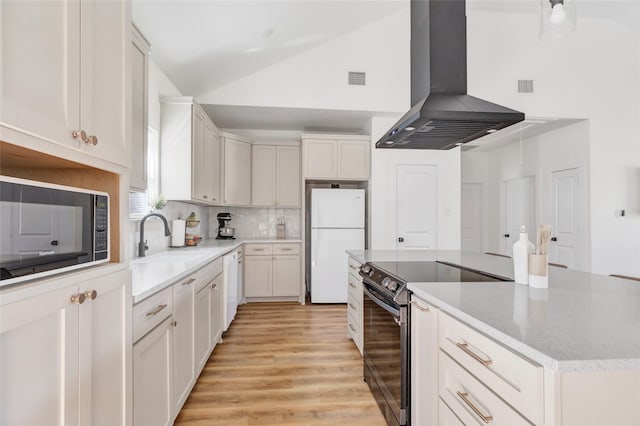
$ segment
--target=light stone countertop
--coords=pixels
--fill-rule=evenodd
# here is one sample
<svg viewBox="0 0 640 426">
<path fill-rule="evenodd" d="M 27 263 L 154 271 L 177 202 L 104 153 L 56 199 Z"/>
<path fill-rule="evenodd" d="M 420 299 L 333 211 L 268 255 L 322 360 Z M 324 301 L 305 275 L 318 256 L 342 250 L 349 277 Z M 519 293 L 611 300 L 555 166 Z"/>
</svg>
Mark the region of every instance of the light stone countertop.
<svg viewBox="0 0 640 426">
<path fill-rule="evenodd" d="M 640 285 L 633 281 L 560 268 L 549 267 L 549 289 L 536 289 L 508 282 L 458 283 L 409 283 L 408 287 L 415 295 L 495 340 L 539 364 L 557 371 L 572 371 L 626 369 L 640 369 Z M 353 251 L 347 252 L 359 261 L 443 261 L 509 278 L 513 276 L 511 259 L 459 251 L 372 251 Z"/>
<path fill-rule="evenodd" d="M 203 240 L 198 246 L 179 248 L 170 248 L 166 251 L 139 258 L 135 258 L 130 261 L 130 265 L 132 272 L 132 286 L 133 304 L 136 304 L 198 270 L 210 262 L 234 250 L 243 244 L 252 243 L 301 243 L 301 239 L 259 239 L 254 238 L 250 239 L 219 240 L 213 239 Z"/>
</svg>

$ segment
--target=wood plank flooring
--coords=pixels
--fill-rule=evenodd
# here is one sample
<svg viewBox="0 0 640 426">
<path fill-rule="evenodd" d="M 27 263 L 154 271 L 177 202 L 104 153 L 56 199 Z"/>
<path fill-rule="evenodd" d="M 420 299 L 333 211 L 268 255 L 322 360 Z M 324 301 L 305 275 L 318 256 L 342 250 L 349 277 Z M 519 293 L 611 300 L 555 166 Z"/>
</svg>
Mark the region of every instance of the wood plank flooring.
<svg viewBox="0 0 640 426">
<path fill-rule="evenodd" d="M 217 345 L 176 421 L 176 425 L 347 425 L 386 426 L 385 422 L 374 399 L 362 378 L 363 362 L 360 354 L 352 341 L 348 339 L 346 329 L 346 305 L 304 305 L 283 303 L 253 303 L 240 306 L 235 320 L 223 337 L 223 343 Z"/>
</svg>

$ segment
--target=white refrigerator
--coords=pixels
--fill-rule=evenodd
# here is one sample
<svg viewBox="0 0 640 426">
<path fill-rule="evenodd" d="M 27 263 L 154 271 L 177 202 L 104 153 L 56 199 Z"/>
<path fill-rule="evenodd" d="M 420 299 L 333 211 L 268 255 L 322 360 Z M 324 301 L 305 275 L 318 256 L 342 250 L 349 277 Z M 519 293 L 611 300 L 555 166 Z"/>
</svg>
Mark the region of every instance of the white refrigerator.
<svg viewBox="0 0 640 426">
<path fill-rule="evenodd" d="M 348 257 L 345 251 L 350 249 L 355 250 L 363 250 L 365 241 L 365 191 L 361 189 L 344 189 L 312 188 L 311 194 L 311 303 L 347 303 L 348 295 Z"/>
</svg>

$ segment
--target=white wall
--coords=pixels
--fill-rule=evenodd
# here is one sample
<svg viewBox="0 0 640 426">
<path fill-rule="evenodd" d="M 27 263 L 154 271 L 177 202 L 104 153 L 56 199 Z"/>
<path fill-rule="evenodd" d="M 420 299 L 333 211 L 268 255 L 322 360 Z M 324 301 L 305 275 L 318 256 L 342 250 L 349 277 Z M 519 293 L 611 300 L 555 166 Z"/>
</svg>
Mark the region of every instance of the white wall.
<svg viewBox="0 0 640 426">
<path fill-rule="evenodd" d="M 371 249 L 396 249 L 396 211 L 394 206 L 396 195 L 396 167 L 400 164 L 436 165 L 438 169 L 438 210 L 437 221 L 438 249 L 460 249 L 460 148 L 446 151 L 402 149 L 375 149 L 375 143 L 396 121 L 399 117 L 392 118 L 384 117 L 373 117 L 371 124 L 372 146 L 372 167 L 370 191 L 371 207 Z"/>
<path fill-rule="evenodd" d="M 318 108 L 323 109 L 406 112 L 409 107 L 409 7 L 360 28 L 350 33 L 270 66 L 256 73 L 239 79 L 208 93 L 194 94 L 201 104 L 269 106 L 295 108 Z M 347 81 L 347 71 L 366 72 L 366 86 L 348 86 Z"/>
<path fill-rule="evenodd" d="M 472 151 L 461 153 L 462 183 L 483 183 L 483 234 L 482 251 L 502 252 L 503 235 L 506 231 L 504 224 L 504 181 L 532 175 L 535 179 L 536 192 L 535 205 L 536 216 L 535 221 L 536 225 L 553 223 L 552 214 L 552 172 L 578 167 L 584 174 L 581 185 L 585 190 L 585 197 L 581 199 L 578 215 L 582 215 L 582 223 L 586 226 L 581 231 L 582 249 L 579 269 L 589 270 L 590 253 L 589 198 L 589 183 L 588 179 L 589 163 L 589 123 L 584 121 L 534 137 L 526 138 L 521 141 L 514 141 L 500 148 L 490 151 Z M 533 242 L 534 230 L 529 230 L 530 238 Z"/>
<path fill-rule="evenodd" d="M 539 41 L 539 15 L 531 13 L 501 13 L 468 6 L 468 79 L 469 93 L 523 111 L 528 116 L 585 118 L 589 121 L 591 245 L 591 267 L 593 272 L 606 274 L 615 273 L 640 276 L 640 77 L 640 37 L 637 31 L 613 19 L 583 16 L 578 11 L 578 28 L 566 38 L 552 43 Z M 517 94 L 517 79 L 534 79 L 535 94 Z M 607 1 L 602 7 L 617 8 L 622 15 L 634 2 Z M 628 215 L 623 218 L 614 218 L 614 209 L 627 209 Z"/>
<path fill-rule="evenodd" d="M 149 70 L 148 105 L 149 114 L 148 125 L 156 130 L 160 130 L 160 105 L 159 98 L 165 96 L 182 96 L 182 94 L 177 88 L 154 62 L 152 58 L 149 59 Z"/>
</svg>

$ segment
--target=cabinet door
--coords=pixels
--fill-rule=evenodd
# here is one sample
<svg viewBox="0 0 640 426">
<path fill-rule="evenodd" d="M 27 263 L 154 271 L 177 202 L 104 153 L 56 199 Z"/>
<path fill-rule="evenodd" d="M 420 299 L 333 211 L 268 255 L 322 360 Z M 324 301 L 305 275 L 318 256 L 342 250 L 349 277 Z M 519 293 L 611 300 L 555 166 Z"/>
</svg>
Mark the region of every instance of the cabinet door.
<svg viewBox="0 0 640 426">
<path fill-rule="evenodd" d="M 282 297 L 287 296 L 297 296 L 300 294 L 301 278 L 301 267 L 300 256 L 274 256 L 273 261 L 273 296 L 278 296 Z"/>
<path fill-rule="evenodd" d="M 206 144 L 205 148 L 205 156 L 207 163 L 207 167 L 209 170 L 209 195 L 208 200 L 213 203 L 221 203 L 220 191 L 221 183 L 221 160 L 220 156 L 221 152 L 221 138 L 213 124 L 207 120 L 205 127 L 205 140 Z"/>
<path fill-rule="evenodd" d="M 301 184 L 300 161 L 300 148 L 296 146 L 277 146 L 277 188 L 276 205 L 279 207 L 300 207 L 300 188 Z"/>
<path fill-rule="evenodd" d="M 79 345 L 78 320 L 78 305 L 70 303 L 70 296 L 77 292 L 77 286 L 71 286 L 0 307 L 0 424 L 8 426 L 15 425 L 79 425 L 78 412 L 79 397 L 78 392 L 78 349 Z"/>
<path fill-rule="evenodd" d="M 338 177 L 342 178 L 357 179 L 368 179 L 370 174 L 370 141 L 350 141 L 340 140 L 338 143 Z"/>
<path fill-rule="evenodd" d="M 173 289 L 174 311 L 173 316 L 176 323 L 173 334 L 173 401 L 176 414 L 187 398 L 193 381 L 195 372 L 194 359 L 194 325 L 193 321 L 194 315 L 194 285 L 195 277 L 191 276 L 173 285 Z"/>
<path fill-rule="evenodd" d="M 172 317 L 169 317 L 133 346 L 133 405 L 134 415 L 133 425 L 138 426 L 155 426 L 172 424 L 172 413 L 173 409 L 172 398 Z"/>
<path fill-rule="evenodd" d="M 223 328 L 223 313 L 224 309 L 223 286 L 223 274 L 218 274 L 213 280 L 210 285 L 210 307 L 211 311 L 210 316 L 211 325 L 210 329 L 211 335 L 211 346 L 215 347 L 215 346 L 221 339 Z"/>
<path fill-rule="evenodd" d="M 272 256 L 244 256 L 245 266 L 245 274 L 244 278 L 245 288 L 245 297 L 271 297 L 273 288 L 272 283 Z"/>
<path fill-rule="evenodd" d="M 206 154 L 207 154 L 205 134 L 205 125 L 206 119 L 204 113 L 197 107 L 193 105 L 192 124 L 192 199 L 203 201 L 208 201 L 210 191 L 211 179 L 211 169 Z"/>
<path fill-rule="evenodd" d="M 78 148 L 78 142 L 72 138 L 71 131 L 79 129 L 80 83 L 80 2 L 73 0 L 43 2 L 23 1 L 0 1 L 0 37 L 2 44 L 0 63 L 0 86 L 3 92 L 0 98 L 1 124 L 48 141 L 54 141 Z M 1 136 L 6 130 L 1 127 L 0 139 L 8 140 Z"/>
<path fill-rule="evenodd" d="M 438 383 L 434 378 L 438 377 L 438 333 L 437 310 L 418 299 L 412 298 L 410 310 L 411 316 L 411 391 L 412 423 L 427 426 L 438 426 Z"/>
<path fill-rule="evenodd" d="M 304 161 L 304 176 L 307 178 L 332 178 L 337 177 L 337 140 L 327 140 L 313 139 L 303 141 Z"/>
<path fill-rule="evenodd" d="M 252 149 L 252 206 L 272 206 L 276 205 L 276 166 L 277 150 L 275 146 L 258 145 L 254 145 Z"/>
<path fill-rule="evenodd" d="M 87 296 L 79 311 L 80 349 L 80 424 L 85 424 L 111 426 L 128 424 L 129 408 L 126 403 L 130 396 L 126 378 L 131 374 L 130 365 L 130 350 L 132 343 L 131 319 L 132 315 L 130 270 L 109 275 L 83 283 L 79 287 L 79 291 Z"/>
<path fill-rule="evenodd" d="M 195 360 L 195 364 L 197 371 L 201 370 L 207 360 L 210 346 L 211 332 L 210 328 L 211 324 L 210 316 L 211 312 L 210 305 L 210 286 L 206 285 L 196 294 L 195 299 L 194 325 L 195 329 L 194 332 L 195 340 L 194 344 L 195 348 L 194 352 Z"/>
<path fill-rule="evenodd" d="M 133 190 L 144 191 L 147 187 L 147 153 L 148 121 L 148 62 L 149 44 L 133 25 L 132 30 L 131 59 L 132 89 L 132 110 L 131 114 L 132 120 L 131 151 L 130 185 Z"/>
<path fill-rule="evenodd" d="M 130 156 L 129 133 L 130 119 L 128 83 L 130 79 L 129 59 L 130 49 L 130 2 L 121 1 L 81 1 L 81 26 L 80 125 L 87 134 L 97 136 L 97 145 L 83 144 L 87 153 L 128 167 L 131 161 Z"/>
<path fill-rule="evenodd" d="M 251 199 L 251 146 L 249 143 L 229 138 L 225 138 L 224 157 L 224 203 L 234 205 L 250 205 Z"/>
</svg>

